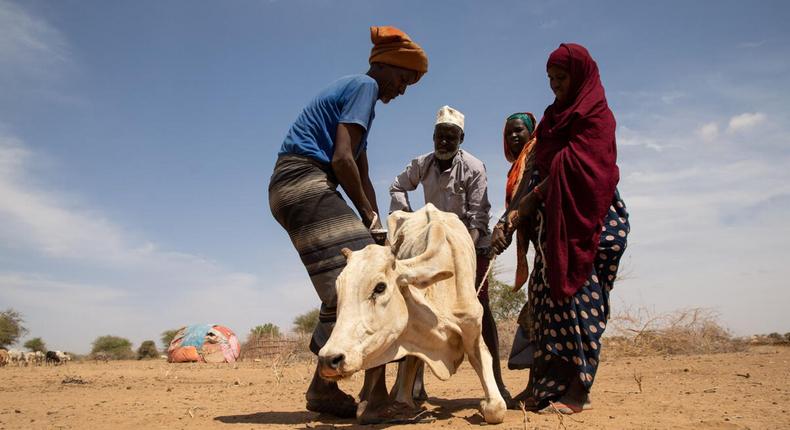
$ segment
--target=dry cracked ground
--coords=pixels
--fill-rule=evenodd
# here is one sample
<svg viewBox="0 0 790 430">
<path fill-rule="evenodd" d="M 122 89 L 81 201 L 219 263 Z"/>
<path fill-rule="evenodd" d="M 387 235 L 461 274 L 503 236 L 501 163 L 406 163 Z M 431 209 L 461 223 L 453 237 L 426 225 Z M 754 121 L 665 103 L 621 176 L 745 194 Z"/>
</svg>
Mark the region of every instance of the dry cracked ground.
<svg viewBox="0 0 790 430">
<path fill-rule="evenodd" d="M 424 405 L 432 422 L 404 425 L 357 426 L 352 420 L 341 420 L 304 410 L 304 392 L 312 372 L 312 364 L 308 362 L 283 363 L 279 361 L 246 362 L 230 365 L 169 364 L 162 361 L 122 361 L 106 363 L 83 362 L 54 367 L 0 368 L 0 429 L 182 428 L 259 429 L 397 428 L 408 429 L 447 428 L 475 428 L 486 426 L 476 407 L 483 393 L 477 377 L 467 362 L 448 382 L 425 376 L 430 399 Z M 660 357 L 615 358 L 602 362 L 592 394 L 593 410 L 567 417 L 508 411 L 505 423 L 492 427 L 502 429 L 758 429 L 790 428 L 790 347 L 760 346 L 737 353 Z M 521 390 L 527 382 L 527 371 L 505 371 L 505 380 L 513 394 Z M 356 393 L 361 385 L 362 375 L 356 375 L 340 384 L 346 391 Z M 394 380 L 390 371 L 388 381 Z"/>
</svg>

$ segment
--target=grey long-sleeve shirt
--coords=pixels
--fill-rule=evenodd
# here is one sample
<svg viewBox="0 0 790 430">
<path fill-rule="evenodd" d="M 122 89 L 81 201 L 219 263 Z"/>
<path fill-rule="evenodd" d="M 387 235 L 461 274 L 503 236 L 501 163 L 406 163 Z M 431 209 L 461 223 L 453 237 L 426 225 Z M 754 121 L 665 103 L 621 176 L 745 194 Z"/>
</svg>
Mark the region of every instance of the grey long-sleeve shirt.
<svg viewBox="0 0 790 430">
<path fill-rule="evenodd" d="M 414 190 L 421 184 L 423 188 L 425 203 L 431 203 L 443 211 L 455 213 L 470 231 L 476 229 L 480 233 L 475 247 L 481 250 L 490 246 L 490 231 L 488 227 L 491 206 L 487 194 L 487 180 L 485 164 L 467 152 L 460 149 L 454 158 L 450 168 L 442 172 L 439 168 L 433 153 L 424 154 L 414 159 L 406 166 L 405 170 L 396 177 L 389 190 L 391 196 L 390 213 L 397 210 L 412 211 L 407 193 Z"/>
</svg>

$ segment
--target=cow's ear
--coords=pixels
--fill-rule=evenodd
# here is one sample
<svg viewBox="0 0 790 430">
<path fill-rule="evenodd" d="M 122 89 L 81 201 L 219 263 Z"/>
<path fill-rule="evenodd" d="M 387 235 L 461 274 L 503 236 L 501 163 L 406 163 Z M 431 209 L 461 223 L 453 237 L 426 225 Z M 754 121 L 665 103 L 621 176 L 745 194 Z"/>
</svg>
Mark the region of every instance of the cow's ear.
<svg viewBox="0 0 790 430">
<path fill-rule="evenodd" d="M 347 260 L 349 259 L 352 254 L 352 251 L 348 248 L 345 247 L 341 249 L 341 252 Z"/>
<path fill-rule="evenodd" d="M 408 270 L 398 276 L 396 281 L 399 286 L 402 287 L 409 285 L 413 285 L 419 288 L 425 288 L 435 283 L 453 277 L 453 272 L 445 270 L 440 270 L 430 267 L 424 267 L 426 268 L 412 269 Z"/>
</svg>

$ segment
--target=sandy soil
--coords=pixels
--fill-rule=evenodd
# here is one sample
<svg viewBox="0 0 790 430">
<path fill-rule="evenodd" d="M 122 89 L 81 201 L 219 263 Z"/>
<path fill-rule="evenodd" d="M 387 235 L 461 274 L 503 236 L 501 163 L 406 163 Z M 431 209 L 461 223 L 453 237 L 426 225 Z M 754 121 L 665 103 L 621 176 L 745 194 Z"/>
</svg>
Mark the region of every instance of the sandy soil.
<svg viewBox="0 0 790 430">
<path fill-rule="evenodd" d="M 357 428 L 353 421 L 337 419 L 305 411 L 303 395 L 313 368 L 310 363 L 296 363 L 283 367 L 267 362 L 226 365 L 170 364 L 158 361 L 103 363 L 70 363 L 66 366 L 26 368 L 0 367 L 0 429 L 45 428 L 173 428 L 278 429 Z M 561 419 L 555 415 L 526 414 L 528 429 L 589 428 L 624 429 L 672 428 L 677 429 L 767 429 L 790 428 L 790 347 L 755 347 L 746 352 L 696 356 L 623 358 L 603 362 L 592 395 L 594 410 Z M 430 399 L 425 405 L 437 419 L 431 424 L 387 426 L 379 425 L 372 428 L 467 428 L 485 425 L 476 407 L 483 390 L 467 362 L 454 377 L 444 383 L 428 375 L 426 383 Z M 524 387 L 527 379 L 527 371 L 505 371 L 505 379 L 514 394 Z M 508 411 L 506 421 L 495 428 L 523 430 L 525 416 L 519 411 Z M 347 391 L 355 393 L 361 385 L 361 374 L 341 383 Z M 634 376 L 641 379 L 641 392 Z"/>
</svg>

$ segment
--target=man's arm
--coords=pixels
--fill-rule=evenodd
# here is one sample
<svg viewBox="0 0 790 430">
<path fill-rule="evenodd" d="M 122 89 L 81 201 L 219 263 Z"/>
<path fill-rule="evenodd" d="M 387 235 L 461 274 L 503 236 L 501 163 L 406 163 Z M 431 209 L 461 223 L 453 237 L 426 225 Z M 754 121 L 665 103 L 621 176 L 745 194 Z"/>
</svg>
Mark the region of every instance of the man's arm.
<svg viewBox="0 0 790 430">
<path fill-rule="evenodd" d="M 415 190 L 420 183 L 420 167 L 419 163 L 420 157 L 412 160 L 400 174 L 396 177 L 389 190 L 391 198 L 389 213 L 399 210 L 410 212 L 412 211 L 408 196 L 408 191 Z"/>
<path fill-rule="evenodd" d="M 487 179 L 485 170 L 475 172 L 467 188 L 467 204 L 468 210 L 467 215 L 469 218 L 469 229 L 473 239 L 477 245 L 478 237 L 487 235 L 490 216 L 490 210 L 491 206 L 487 194 Z"/>
<path fill-rule="evenodd" d="M 374 207 L 371 203 L 365 190 L 358 165 L 354 158 L 354 154 L 361 141 L 364 130 L 361 125 L 346 123 L 340 123 L 337 128 L 334 152 L 331 162 L 331 166 L 339 182 L 361 216 L 364 224 L 370 227 L 374 216 Z M 370 181 L 366 170 L 365 177 L 369 184 Z M 365 166 L 367 171 L 367 160 L 365 160 Z"/>
<path fill-rule="evenodd" d="M 375 191 L 369 176 L 368 159 L 367 160 L 366 150 L 363 150 L 356 161 L 357 166 L 362 182 L 362 188 L 373 210 L 378 214 L 380 214 L 377 205 L 377 201 Z"/>
</svg>

